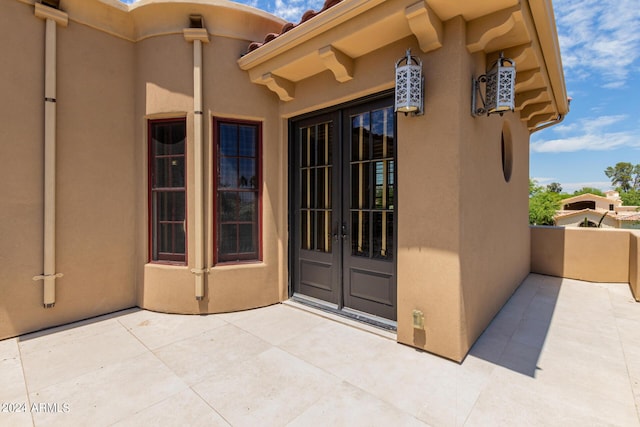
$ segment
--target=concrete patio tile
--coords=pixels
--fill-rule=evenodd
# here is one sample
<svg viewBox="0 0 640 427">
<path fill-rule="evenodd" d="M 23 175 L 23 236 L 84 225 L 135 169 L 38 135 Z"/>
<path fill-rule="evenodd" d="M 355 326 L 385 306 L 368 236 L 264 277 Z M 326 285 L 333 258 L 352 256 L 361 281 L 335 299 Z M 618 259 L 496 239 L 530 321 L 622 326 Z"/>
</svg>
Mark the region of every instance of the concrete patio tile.
<svg viewBox="0 0 640 427">
<path fill-rule="evenodd" d="M 0 341 L 0 425 L 5 426 L 32 426 L 32 420 L 21 360 L 17 337 Z"/>
<path fill-rule="evenodd" d="M 305 334 L 281 343 L 279 347 L 307 362 L 319 367 L 342 378 L 342 373 L 368 361 L 380 357 L 388 345 L 397 346 L 396 342 L 359 329 L 348 327 L 340 323 L 327 321 L 308 330 Z"/>
<path fill-rule="evenodd" d="M 117 320 L 123 325 L 145 345 L 148 349 L 155 349 L 174 342 L 197 335 L 207 331 L 228 324 L 224 320 L 214 315 L 185 315 L 161 313 L 144 310 L 139 310 L 117 318 Z"/>
<path fill-rule="evenodd" d="M 489 328 L 483 332 L 483 333 L 474 344 L 468 354 L 480 359 L 494 363 L 498 363 L 511 337 L 511 334 L 506 334 L 499 330 L 494 330 L 493 328 Z"/>
<path fill-rule="evenodd" d="M 305 333 L 309 329 L 322 323 L 323 319 L 320 317 L 301 310 L 294 310 L 282 304 L 277 304 L 257 310 L 251 310 L 247 312 L 245 316 L 233 317 L 228 317 L 227 320 L 238 327 L 272 344 L 276 345 Z"/>
<path fill-rule="evenodd" d="M 2 385 L 0 388 L 0 402 L 8 403 L 9 402 L 26 402 L 26 397 L 27 393 L 21 360 L 20 351 L 18 345 L 17 338 L 6 339 L 0 342 L 0 377 L 2 380 Z"/>
<path fill-rule="evenodd" d="M 538 362 L 541 350 L 540 347 L 529 345 L 525 343 L 514 341 L 510 341 L 506 347 L 498 363 L 502 367 L 527 376 L 534 377 L 538 369 Z"/>
<path fill-rule="evenodd" d="M 120 324 L 114 319 L 109 319 L 75 328 L 61 330 L 33 339 L 29 336 L 19 341 L 27 386 L 30 393 L 44 388 L 102 368 L 110 364 L 127 359 L 144 353 L 148 350 Z"/>
<path fill-rule="evenodd" d="M 48 412 L 0 414 L 0 425 L 82 425 L 278 425 L 366 425 L 501 426 L 526 425 L 591 426 L 596 425 L 639 426 L 640 388 L 640 306 L 632 300 L 628 286 L 582 282 L 531 274 L 472 347 L 461 365 L 397 343 L 386 334 L 375 334 L 287 304 L 230 314 L 205 316 L 179 316 L 133 310 L 0 342 L 0 399 L 21 399 L 28 403 L 49 405 Z"/>
<path fill-rule="evenodd" d="M 135 357 L 112 364 L 75 378 L 49 386 L 36 392 L 30 392 L 31 403 L 58 404 L 58 412 L 45 411 L 32 413 L 36 425 L 58 426 L 107 426 L 125 418 L 132 416 L 143 409 L 162 401 L 187 388 L 186 384 L 170 371 L 165 365 L 149 352 Z"/>
<path fill-rule="evenodd" d="M 511 341 L 527 345 L 534 348 L 540 349 L 544 343 L 546 338 L 550 323 L 550 320 L 543 320 L 528 318 L 521 321 L 511 337 Z"/>
<path fill-rule="evenodd" d="M 201 427 L 218 427 L 231 426 L 226 421 L 191 389 L 187 389 L 169 397 L 156 404 L 138 412 L 134 415 L 113 424 L 113 427 L 135 427 L 139 426 L 170 427 L 178 426 Z"/>
<path fill-rule="evenodd" d="M 231 324 L 227 324 L 192 337 L 164 346 L 153 352 L 161 360 L 177 375 L 190 385 L 200 381 L 207 377 L 214 375 L 222 375 L 226 370 L 247 360 L 271 347 L 269 343 Z"/>
<path fill-rule="evenodd" d="M 305 362 L 278 348 L 272 348 L 242 363 L 231 366 L 219 375 L 196 384 L 192 388 L 233 426 L 282 426 L 296 418 L 322 397 L 331 393 L 339 385 L 340 381 L 319 368 Z"/>
<path fill-rule="evenodd" d="M 480 395 L 464 425 L 469 426 L 548 426 L 588 425 L 571 418 L 576 414 L 567 410 L 567 406 L 560 401 L 533 393 L 530 387 L 527 387 L 527 382 L 522 383 L 502 378 L 494 375 L 490 384 Z M 562 424 L 562 420 L 574 420 L 573 424 L 569 423 Z"/>
<path fill-rule="evenodd" d="M 324 396 L 291 422 L 286 425 L 290 427 L 361 426 L 375 427 L 400 426 L 412 427 L 427 426 L 429 425 L 403 412 L 386 402 L 373 396 L 368 393 L 343 381 L 339 386 L 328 394 Z"/>
</svg>

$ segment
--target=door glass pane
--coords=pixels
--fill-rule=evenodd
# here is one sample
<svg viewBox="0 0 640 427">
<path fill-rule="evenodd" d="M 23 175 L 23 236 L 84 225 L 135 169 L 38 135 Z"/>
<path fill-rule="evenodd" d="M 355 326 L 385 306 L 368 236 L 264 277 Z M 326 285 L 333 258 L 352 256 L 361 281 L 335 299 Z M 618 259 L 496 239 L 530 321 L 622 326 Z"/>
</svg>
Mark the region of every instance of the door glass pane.
<svg viewBox="0 0 640 427">
<path fill-rule="evenodd" d="M 394 157 L 394 142 L 393 138 L 394 132 L 394 117 L 392 107 L 374 111 L 371 114 L 371 130 L 373 146 L 373 158 L 378 159 Z"/>
<path fill-rule="evenodd" d="M 319 211 L 316 216 L 315 233 L 316 250 L 324 252 L 331 252 L 331 227 L 330 223 L 331 217 L 330 211 Z"/>
<path fill-rule="evenodd" d="M 369 113 L 352 116 L 351 153 L 352 153 L 351 161 L 365 160 L 370 158 L 369 147 L 369 130 L 370 126 L 369 117 Z"/>
<path fill-rule="evenodd" d="M 306 208 L 310 208 L 315 207 L 316 199 L 314 195 L 316 191 L 315 186 L 315 169 L 311 168 L 306 169 L 301 171 L 301 176 L 300 201 L 301 207 Z"/>
<path fill-rule="evenodd" d="M 352 255 L 357 256 L 362 256 L 369 257 L 369 212 L 357 211 L 352 211 L 351 230 Z"/>
<path fill-rule="evenodd" d="M 300 211 L 301 237 L 301 249 L 310 250 L 314 249 L 314 243 L 313 238 L 315 233 L 313 232 L 314 220 L 314 212 L 305 208 Z"/>
<path fill-rule="evenodd" d="M 388 259 L 392 259 L 393 251 L 393 213 L 384 211 L 382 212 L 373 212 L 373 252 L 372 254 L 374 258 Z"/>
<path fill-rule="evenodd" d="M 395 163 L 392 159 L 387 162 L 387 181 L 388 185 L 387 198 L 387 208 L 393 210 L 394 208 L 395 184 L 394 171 Z"/>
<path fill-rule="evenodd" d="M 327 176 L 325 170 L 322 166 L 316 169 L 316 183 L 317 181 L 316 189 L 316 201 L 315 206 L 319 208 L 324 208 L 326 200 L 329 195 L 326 188 L 327 184 L 328 184 L 326 180 Z"/>
<path fill-rule="evenodd" d="M 316 126 L 317 141 L 316 148 L 316 157 L 317 165 L 327 165 L 331 163 L 332 159 L 332 134 L 333 130 L 332 123 L 324 123 Z"/>
<path fill-rule="evenodd" d="M 309 145 L 310 145 L 308 140 L 309 136 L 309 128 L 301 128 L 300 131 L 300 163 L 301 167 L 305 167 L 310 166 L 309 155 Z"/>
<path fill-rule="evenodd" d="M 360 162 L 351 164 L 351 209 L 368 209 L 370 206 L 370 164 L 367 162 Z"/>
</svg>

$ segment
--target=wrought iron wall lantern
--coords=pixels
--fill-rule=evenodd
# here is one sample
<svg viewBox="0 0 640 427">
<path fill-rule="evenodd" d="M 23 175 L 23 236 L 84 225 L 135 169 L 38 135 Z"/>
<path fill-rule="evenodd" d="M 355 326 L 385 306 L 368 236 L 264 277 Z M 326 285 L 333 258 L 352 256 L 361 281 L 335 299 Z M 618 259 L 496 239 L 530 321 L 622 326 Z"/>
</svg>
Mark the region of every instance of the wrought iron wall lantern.
<svg viewBox="0 0 640 427">
<path fill-rule="evenodd" d="M 423 90 L 424 84 L 424 78 L 422 75 L 422 61 L 418 58 L 411 55 L 411 49 L 406 50 L 406 56 L 397 61 L 395 67 L 395 112 L 402 112 L 406 115 L 410 113 L 413 115 L 422 115 L 424 107 L 424 94 Z"/>
<path fill-rule="evenodd" d="M 499 58 L 487 72 L 476 79 L 472 79 L 472 102 L 471 111 L 473 116 L 475 117 L 485 114 L 489 115 L 497 113 L 502 116 L 505 111 L 514 111 L 515 103 L 515 80 L 516 76 L 515 63 L 512 59 L 504 58 L 502 51 Z M 483 97 L 480 86 L 485 83 L 485 96 Z M 478 107 L 478 99 L 483 105 Z"/>
</svg>

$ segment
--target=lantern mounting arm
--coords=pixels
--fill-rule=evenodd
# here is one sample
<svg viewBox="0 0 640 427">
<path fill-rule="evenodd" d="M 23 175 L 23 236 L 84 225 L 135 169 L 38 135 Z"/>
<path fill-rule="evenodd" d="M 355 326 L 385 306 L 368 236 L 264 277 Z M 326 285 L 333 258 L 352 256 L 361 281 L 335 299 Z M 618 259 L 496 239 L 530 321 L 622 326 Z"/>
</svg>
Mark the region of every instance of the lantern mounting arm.
<svg viewBox="0 0 640 427">
<path fill-rule="evenodd" d="M 486 114 L 487 112 L 485 99 L 480 89 L 480 83 L 486 84 L 487 80 L 486 74 L 483 74 L 476 79 L 472 77 L 472 97 L 471 112 L 472 116 L 477 117 Z M 482 107 L 478 107 L 478 99 L 482 103 Z"/>
</svg>

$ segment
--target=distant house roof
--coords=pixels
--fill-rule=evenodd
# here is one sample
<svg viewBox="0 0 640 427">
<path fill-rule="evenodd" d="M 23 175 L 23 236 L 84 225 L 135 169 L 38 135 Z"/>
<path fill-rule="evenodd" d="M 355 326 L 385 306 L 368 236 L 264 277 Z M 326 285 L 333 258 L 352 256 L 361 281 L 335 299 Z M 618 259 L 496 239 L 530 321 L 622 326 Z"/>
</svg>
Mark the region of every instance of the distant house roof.
<svg viewBox="0 0 640 427">
<path fill-rule="evenodd" d="M 618 216 L 618 219 L 622 221 L 640 221 L 640 213 L 634 213 L 636 214 L 628 215 Z"/>
<path fill-rule="evenodd" d="M 576 210 L 571 211 L 567 210 L 557 211 L 554 217 L 556 219 L 561 218 L 565 218 L 575 216 L 581 216 L 589 213 L 593 213 L 598 215 L 602 215 L 606 213 L 606 215 L 617 220 L 617 216 L 614 212 L 601 209 L 594 209 L 586 208 L 588 209 Z"/>
<path fill-rule="evenodd" d="M 609 217 L 616 220 L 623 221 L 640 221 L 640 212 L 618 212 L 610 211 L 602 209 L 595 209 L 585 208 L 587 209 L 577 210 L 572 211 L 570 210 L 563 210 L 557 211 L 554 216 L 554 220 L 557 220 L 561 218 L 566 218 L 579 216 L 583 216 L 590 213 L 602 216 L 605 214 Z"/>
<path fill-rule="evenodd" d="M 617 201 L 617 200 L 597 195 L 590 193 L 587 193 L 567 198 L 562 200 L 563 205 L 569 204 L 580 201 L 589 201 L 593 200 L 596 201 L 600 201 L 604 203 L 613 203 Z"/>
</svg>

